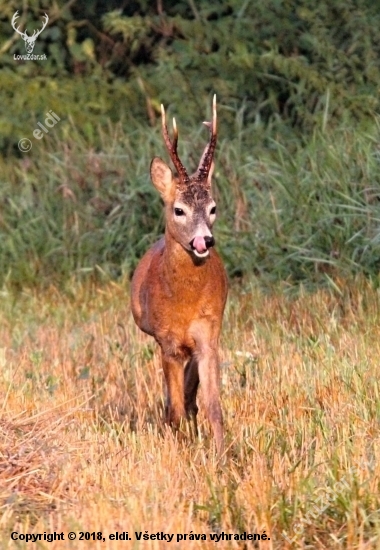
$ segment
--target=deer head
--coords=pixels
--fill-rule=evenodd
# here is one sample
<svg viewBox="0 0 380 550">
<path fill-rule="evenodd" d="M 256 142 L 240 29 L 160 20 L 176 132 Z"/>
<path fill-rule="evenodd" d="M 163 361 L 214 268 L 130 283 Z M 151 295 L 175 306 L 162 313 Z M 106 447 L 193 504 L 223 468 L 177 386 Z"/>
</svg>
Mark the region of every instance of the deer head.
<svg viewBox="0 0 380 550">
<path fill-rule="evenodd" d="M 174 176 L 169 166 L 160 157 L 155 157 L 151 164 L 151 178 L 154 185 L 160 193 L 164 201 L 166 214 L 166 230 L 185 250 L 199 258 L 206 258 L 209 254 L 209 249 L 216 243 L 211 231 L 216 215 L 216 206 L 211 194 L 211 180 L 213 169 L 213 157 L 216 145 L 217 134 L 216 97 L 214 94 L 213 103 L 213 111 L 212 122 L 203 122 L 210 130 L 210 139 L 206 146 L 196 171 L 193 175 L 189 176 L 180 159 L 177 152 L 178 132 L 175 119 L 173 119 L 173 141 L 171 141 L 167 127 L 164 107 L 161 104 L 162 120 L 162 128 L 165 144 L 178 175 Z"/>
<path fill-rule="evenodd" d="M 34 48 L 35 44 L 37 38 L 45 28 L 47 24 L 49 19 L 47 14 L 45 14 L 45 20 L 42 27 L 39 31 L 34 30 L 33 35 L 29 37 L 26 32 L 21 32 L 18 26 L 16 29 L 16 21 L 19 16 L 17 10 L 12 19 L 12 26 L 17 33 L 21 36 L 25 43 L 25 46 L 27 53 L 32 53 Z"/>
</svg>

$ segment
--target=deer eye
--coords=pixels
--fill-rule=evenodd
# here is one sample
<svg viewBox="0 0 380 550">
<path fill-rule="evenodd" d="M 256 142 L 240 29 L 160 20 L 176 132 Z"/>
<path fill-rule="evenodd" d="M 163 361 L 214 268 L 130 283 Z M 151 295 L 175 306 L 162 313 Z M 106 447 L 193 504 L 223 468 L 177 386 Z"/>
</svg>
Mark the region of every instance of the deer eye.
<svg viewBox="0 0 380 550">
<path fill-rule="evenodd" d="M 213 206 L 211 210 L 210 211 L 210 215 L 214 215 L 216 212 L 216 206 Z"/>
<path fill-rule="evenodd" d="M 185 215 L 184 210 L 180 208 L 174 208 L 174 212 L 176 216 L 181 216 Z"/>
</svg>

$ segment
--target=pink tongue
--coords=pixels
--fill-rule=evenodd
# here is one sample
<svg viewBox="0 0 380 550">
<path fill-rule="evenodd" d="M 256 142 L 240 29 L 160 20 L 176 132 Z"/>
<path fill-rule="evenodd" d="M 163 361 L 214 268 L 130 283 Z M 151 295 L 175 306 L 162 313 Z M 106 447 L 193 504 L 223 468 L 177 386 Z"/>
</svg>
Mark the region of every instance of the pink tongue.
<svg viewBox="0 0 380 550">
<path fill-rule="evenodd" d="M 202 237 L 195 237 L 193 241 L 193 245 L 195 249 L 196 249 L 198 253 L 202 253 L 206 251 L 207 249 L 205 241 L 206 240 Z"/>
</svg>

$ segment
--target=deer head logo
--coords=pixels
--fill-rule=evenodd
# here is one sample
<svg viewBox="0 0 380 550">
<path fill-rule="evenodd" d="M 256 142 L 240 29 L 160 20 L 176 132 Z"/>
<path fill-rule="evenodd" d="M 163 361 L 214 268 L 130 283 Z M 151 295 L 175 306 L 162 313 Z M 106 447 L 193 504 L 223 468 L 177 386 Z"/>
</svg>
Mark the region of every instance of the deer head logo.
<svg viewBox="0 0 380 550">
<path fill-rule="evenodd" d="M 38 31 L 34 30 L 33 35 L 28 37 L 26 30 L 25 32 L 21 32 L 18 26 L 16 29 L 16 21 L 19 16 L 17 11 L 13 16 L 12 21 L 12 26 L 17 33 L 21 36 L 25 43 L 26 52 L 30 55 L 33 51 L 35 44 L 37 38 L 45 28 L 47 24 L 49 19 L 47 14 L 45 13 L 43 24 L 42 28 Z"/>
</svg>

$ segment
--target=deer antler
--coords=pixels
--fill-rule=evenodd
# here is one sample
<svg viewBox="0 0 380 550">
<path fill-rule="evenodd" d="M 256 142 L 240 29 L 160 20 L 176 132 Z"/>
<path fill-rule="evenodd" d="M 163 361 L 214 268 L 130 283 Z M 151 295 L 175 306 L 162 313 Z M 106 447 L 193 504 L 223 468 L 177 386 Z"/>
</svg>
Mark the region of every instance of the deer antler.
<svg viewBox="0 0 380 550">
<path fill-rule="evenodd" d="M 213 99 L 213 111 L 212 122 L 203 122 L 210 130 L 211 135 L 209 142 L 206 147 L 203 153 L 196 172 L 198 180 L 204 181 L 207 180 L 210 170 L 212 163 L 217 140 L 217 123 L 216 100 L 216 94 L 214 94 Z"/>
<path fill-rule="evenodd" d="M 166 123 L 166 118 L 164 106 L 161 103 L 162 125 L 162 130 L 165 143 L 169 153 L 171 159 L 177 171 L 179 176 L 182 183 L 186 183 L 190 180 L 186 170 L 183 165 L 178 155 L 177 150 L 178 135 L 178 131 L 176 123 L 175 118 L 173 118 L 173 142 L 171 142 L 169 135 L 168 129 Z"/>
<path fill-rule="evenodd" d="M 13 16 L 11 23 L 14 30 L 24 38 L 26 36 L 27 36 L 25 32 L 23 32 L 19 31 L 19 27 L 16 28 L 16 21 L 19 17 L 18 12 L 17 10 L 16 12 Z"/>
<path fill-rule="evenodd" d="M 26 31 L 25 32 L 21 32 L 18 26 L 16 29 L 16 21 L 19 17 L 18 12 L 17 10 L 15 14 L 14 14 L 11 22 L 12 26 L 17 33 L 21 35 L 24 39 L 27 38 L 37 38 L 39 35 L 45 28 L 47 24 L 49 19 L 47 14 L 45 13 L 44 17 L 46 18 L 41 29 L 38 31 L 34 30 L 33 35 L 29 37 Z"/>
<path fill-rule="evenodd" d="M 34 30 L 33 34 L 32 36 L 37 38 L 39 35 L 45 28 L 47 24 L 49 19 L 47 14 L 45 13 L 44 17 L 46 18 L 41 29 L 38 31 Z"/>
</svg>

